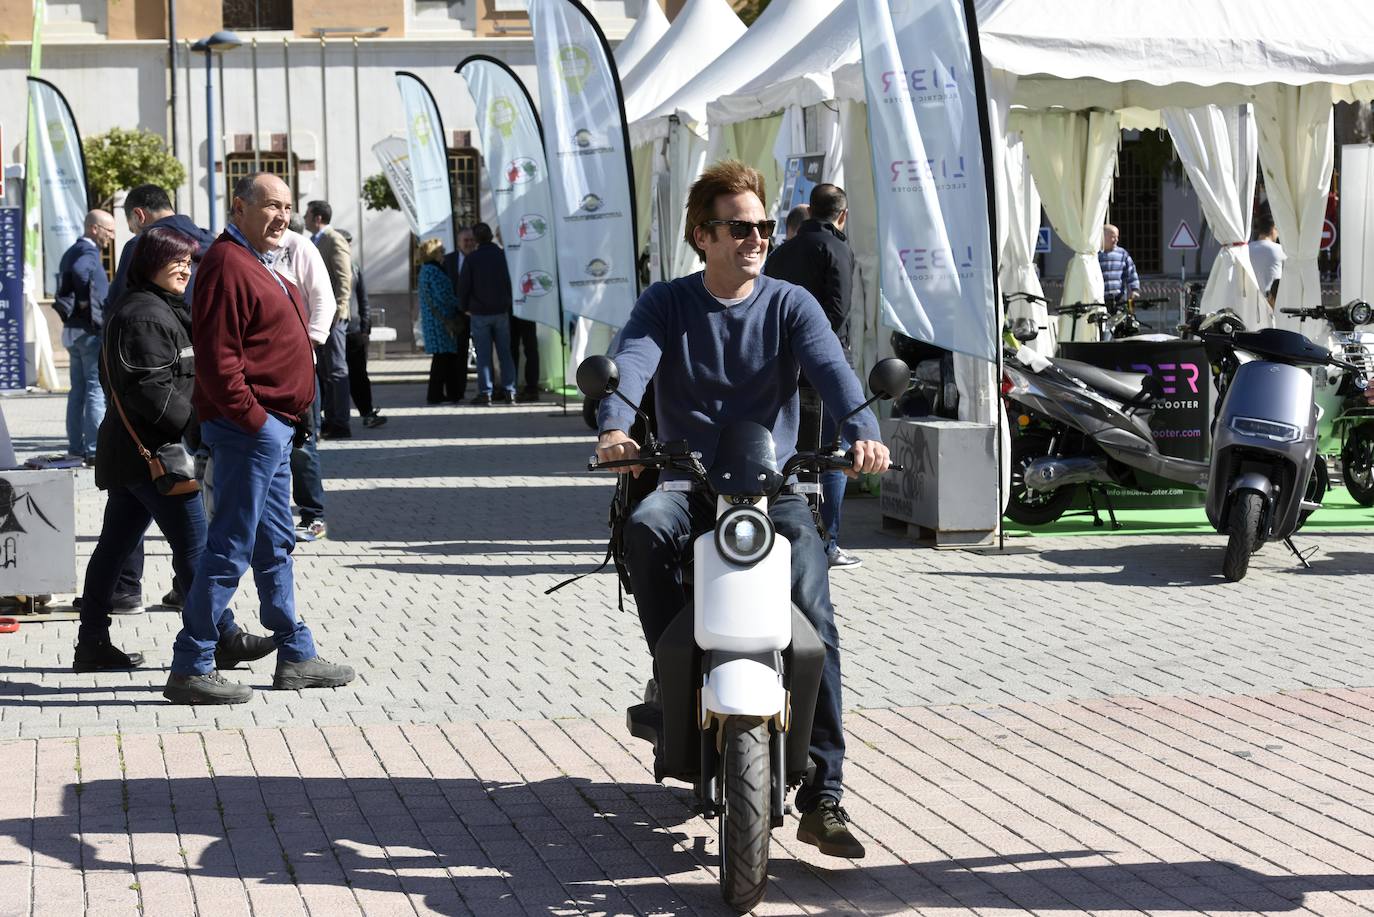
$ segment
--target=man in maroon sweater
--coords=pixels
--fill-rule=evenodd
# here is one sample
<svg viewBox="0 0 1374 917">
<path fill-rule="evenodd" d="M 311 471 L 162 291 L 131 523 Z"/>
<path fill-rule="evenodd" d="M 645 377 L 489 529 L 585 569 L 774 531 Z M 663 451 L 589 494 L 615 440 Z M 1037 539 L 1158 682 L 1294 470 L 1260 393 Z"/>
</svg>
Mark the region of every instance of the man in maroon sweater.
<svg viewBox="0 0 1374 917">
<path fill-rule="evenodd" d="M 202 257 L 194 290 L 192 339 L 196 355 L 196 385 L 193 399 L 212 461 L 214 506 L 205 549 L 186 598 L 183 628 L 175 640 L 172 667 L 163 695 L 176 704 L 240 703 L 252 698 L 252 688 L 226 680 L 216 669 L 263 655 L 215 649 L 229 605 L 245 570 L 252 565 L 260 599 L 260 620 L 272 631 L 277 657 L 273 688 L 339 687 L 353 680 L 353 669 L 319 658 L 309 628 L 296 616 L 291 552 L 296 544 L 291 513 L 289 457 L 296 425 L 310 407 L 314 394 L 313 351 L 301 292 L 273 269 L 277 249 L 292 210 L 288 186 L 271 174 L 259 173 L 241 179 L 234 188 L 230 225 Z"/>
</svg>

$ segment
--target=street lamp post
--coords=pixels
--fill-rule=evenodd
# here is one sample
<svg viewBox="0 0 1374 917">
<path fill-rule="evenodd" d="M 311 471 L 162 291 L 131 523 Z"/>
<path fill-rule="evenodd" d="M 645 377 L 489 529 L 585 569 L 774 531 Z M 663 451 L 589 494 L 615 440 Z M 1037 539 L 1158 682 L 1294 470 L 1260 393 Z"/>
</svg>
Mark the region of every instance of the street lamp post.
<svg viewBox="0 0 1374 917">
<path fill-rule="evenodd" d="M 209 208 L 209 228 L 212 235 L 218 231 L 218 218 L 216 202 L 215 139 L 214 100 L 214 92 L 212 58 L 214 54 L 221 53 L 241 46 L 242 42 L 233 31 L 220 31 L 197 41 L 190 50 L 205 53 L 206 71 L 206 109 L 207 145 L 206 149 L 207 185 Z"/>
</svg>

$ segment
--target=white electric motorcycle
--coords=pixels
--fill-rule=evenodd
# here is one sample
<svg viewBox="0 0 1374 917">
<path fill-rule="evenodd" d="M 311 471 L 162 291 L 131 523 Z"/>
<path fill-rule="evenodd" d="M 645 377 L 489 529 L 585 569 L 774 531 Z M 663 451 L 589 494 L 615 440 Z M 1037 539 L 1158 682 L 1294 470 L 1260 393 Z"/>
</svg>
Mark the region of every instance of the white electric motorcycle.
<svg viewBox="0 0 1374 917">
<path fill-rule="evenodd" d="M 718 819 L 721 891 L 726 902 L 742 914 L 758 904 L 766 892 L 771 828 L 783 825 L 788 790 L 805 780 L 811 767 L 808 751 L 825 653 L 824 642 L 791 600 L 790 543 L 775 530 L 768 514 L 769 502 L 787 489 L 794 473 L 852 468 L 852 456 L 837 453 L 837 447 L 793 455 L 779 470 L 771 431 L 750 421 L 723 426 L 710 469 L 683 443 L 657 443 L 649 432 L 637 459 L 589 463 L 589 470 L 634 466 L 687 473 L 688 479 L 666 482 L 663 487 L 702 491 L 715 499 L 715 528 L 697 536 L 682 571 L 684 585 L 691 583 L 691 599 L 672 621 L 654 649 L 656 677 L 642 702 L 626 711 L 629 732 L 655 745 L 655 779 L 674 778 L 694 785 L 699 815 Z M 577 369 L 577 385 L 588 398 L 621 397 L 647 423 L 643 411 L 618 392 L 618 370 L 610 357 L 593 356 Z M 848 416 L 853 416 L 878 399 L 896 397 L 910 385 L 910 373 L 904 361 L 889 358 L 875 365 L 868 381 L 875 395 Z M 612 549 L 625 586 L 619 531 L 631 508 L 631 476 L 621 474 L 612 508 Z"/>
</svg>

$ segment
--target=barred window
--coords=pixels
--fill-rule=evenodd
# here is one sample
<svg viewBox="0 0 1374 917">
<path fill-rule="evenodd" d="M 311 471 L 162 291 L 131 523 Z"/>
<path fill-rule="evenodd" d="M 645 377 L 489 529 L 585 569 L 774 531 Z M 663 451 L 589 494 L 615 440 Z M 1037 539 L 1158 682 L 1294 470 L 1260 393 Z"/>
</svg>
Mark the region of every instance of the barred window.
<svg viewBox="0 0 1374 917">
<path fill-rule="evenodd" d="M 1109 207 L 1109 221 L 1119 228 L 1121 245 L 1129 252 L 1140 274 L 1159 273 L 1161 269 L 1162 214 L 1161 209 L 1162 179 L 1158 165 L 1147 155 L 1138 155 L 1138 148 L 1142 142 L 1155 142 L 1153 136 L 1139 140 L 1125 140 L 1120 149 L 1113 199 Z"/>
<path fill-rule="evenodd" d="M 296 168 L 288 169 L 287 153 L 262 151 L 255 155 L 252 151 L 229 152 L 225 161 L 225 191 L 224 198 L 226 210 L 232 205 L 233 188 L 238 180 L 256 171 L 266 172 L 277 176 L 290 185 L 293 203 L 299 196 L 299 160 L 296 156 Z M 288 181 L 288 170 L 291 174 Z"/>
</svg>

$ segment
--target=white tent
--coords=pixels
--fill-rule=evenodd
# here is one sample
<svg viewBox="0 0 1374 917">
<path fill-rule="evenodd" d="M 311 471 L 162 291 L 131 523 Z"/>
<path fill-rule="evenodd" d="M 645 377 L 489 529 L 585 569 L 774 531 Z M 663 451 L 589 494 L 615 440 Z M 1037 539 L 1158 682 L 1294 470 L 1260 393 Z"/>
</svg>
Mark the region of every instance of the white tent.
<svg viewBox="0 0 1374 917">
<path fill-rule="evenodd" d="M 738 41 L 647 115 L 630 124 L 631 149 L 641 150 L 648 146 L 652 152 L 635 164 L 649 171 L 648 181 L 641 175 L 636 183 L 652 190 L 654 205 L 649 216 L 654 228 L 652 261 L 659 276 L 674 276 L 694 269 L 696 255 L 682 239 L 686 227 L 682 208 L 691 182 L 700 174 L 708 156 L 706 106 L 711 100 L 775 69 L 793 49 L 794 40 L 836 7 L 840 0 L 791 0 L 770 5 Z M 777 130 L 764 130 L 748 138 L 750 147 L 772 146 Z M 771 190 L 776 191 L 781 172 L 767 169 Z"/>
<path fill-rule="evenodd" d="M 709 125 L 725 125 L 763 118 L 791 107 L 803 108 L 836 99 L 833 75 L 837 67 L 859 61 L 859 49 L 857 0 L 843 0 L 835 9 L 808 32 L 795 39 L 792 48 L 778 58 L 783 66 L 765 71 L 730 94 L 720 96 L 706 106 Z"/>
<path fill-rule="evenodd" d="M 625 77 L 622 86 L 624 95 L 627 120 L 632 123 L 645 116 L 700 72 L 745 34 L 746 27 L 726 0 L 688 0 L 663 36 Z"/>
<path fill-rule="evenodd" d="M 779 65 L 788 62 L 788 55 L 800 53 L 808 56 L 811 50 L 800 51 L 794 46 L 797 36 L 808 34 L 815 22 L 835 10 L 841 0 L 789 0 L 770 5 L 744 34 L 706 68 L 683 85 L 646 115 L 630 124 L 632 147 L 666 135 L 667 118 L 675 116 L 702 136 L 706 135 L 706 110 L 709 103 L 758 79 L 772 81 Z"/>
<path fill-rule="evenodd" d="M 614 60 L 622 81 L 629 76 L 636 66 L 651 50 L 669 29 L 669 22 L 657 0 L 647 0 L 643 5 L 643 11 L 631 30 L 617 47 L 614 53 Z"/>
</svg>

